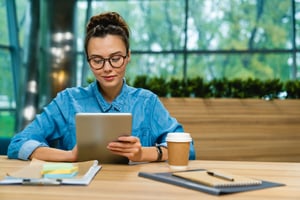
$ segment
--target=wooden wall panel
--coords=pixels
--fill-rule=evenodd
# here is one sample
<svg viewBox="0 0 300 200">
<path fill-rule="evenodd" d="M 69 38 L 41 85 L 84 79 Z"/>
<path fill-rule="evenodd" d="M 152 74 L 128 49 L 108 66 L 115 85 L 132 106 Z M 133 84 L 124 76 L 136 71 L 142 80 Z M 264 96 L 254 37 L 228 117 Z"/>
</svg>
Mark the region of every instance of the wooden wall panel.
<svg viewBox="0 0 300 200">
<path fill-rule="evenodd" d="M 161 100 L 169 111 L 184 127 L 185 131 L 191 133 L 195 143 L 196 152 L 197 159 L 210 160 L 240 160 L 263 161 L 277 161 L 300 162 L 300 100 L 277 100 L 267 101 L 260 99 L 212 99 L 190 98 L 161 98 Z"/>
</svg>

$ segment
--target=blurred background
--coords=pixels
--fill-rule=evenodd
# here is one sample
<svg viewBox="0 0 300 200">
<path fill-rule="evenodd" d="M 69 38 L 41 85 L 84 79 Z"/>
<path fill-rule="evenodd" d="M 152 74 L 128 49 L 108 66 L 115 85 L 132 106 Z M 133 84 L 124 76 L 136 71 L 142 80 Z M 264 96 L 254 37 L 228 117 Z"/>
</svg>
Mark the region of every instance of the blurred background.
<svg viewBox="0 0 300 200">
<path fill-rule="evenodd" d="M 126 78 L 130 84 L 139 76 L 158 77 L 168 81 L 173 78 L 184 79 L 199 77 L 206 81 L 217 79 L 250 79 L 265 80 L 274 79 L 282 81 L 299 80 L 300 76 L 300 31 L 300 0 L 294 0 L 0 0 L 0 139 L 7 141 L 17 132 L 26 126 L 59 91 L 67 87 L 87 85 L 92 76 L 87 64 L 83 46 L 85 34 L 85 27 L 90 16 L 106 11 L 117 11 L 125 18 L 131 29 L 131 44 L 132 58 L 127 70 Z"/>
</svg>

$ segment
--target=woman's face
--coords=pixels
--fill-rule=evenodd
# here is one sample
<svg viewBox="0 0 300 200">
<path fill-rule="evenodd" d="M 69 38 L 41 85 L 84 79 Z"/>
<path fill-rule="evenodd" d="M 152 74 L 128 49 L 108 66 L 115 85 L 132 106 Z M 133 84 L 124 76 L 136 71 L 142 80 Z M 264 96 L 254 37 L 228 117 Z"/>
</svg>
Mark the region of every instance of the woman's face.
<svg viewBox="0 0 300 200">
<path fill-rule="evenodd" d="M 108 35 L 104 37 L 93 37 L 89 40 L 87 50 L 88 55 L 88 59 L 93 59 L 89 61 L 90 67 L 94 75 L 98 81 L 102 89 L 107 91 L 111 90 L 115 91 L 121 89 L 123 82 L 123 77 L 125 76 L 126 66 L 130 59 L 130 52 L 126 53 L 126 49 L 125 45 L 123 41 L 119 36 L 113 35 Z M 102 64 L 98 65 L 97 67 L 93 67 L 93 63 L 102 63 L 105 62 L 101 69 Z M 109 61 L 108 58 L 112 58 L 110 60 L 113 65 L 119 68 L 113 68 Z M 122 61 L 124 58 L 124 64 Z M 106 58 L 107 60 L 102 60 Z"/>
</svg>

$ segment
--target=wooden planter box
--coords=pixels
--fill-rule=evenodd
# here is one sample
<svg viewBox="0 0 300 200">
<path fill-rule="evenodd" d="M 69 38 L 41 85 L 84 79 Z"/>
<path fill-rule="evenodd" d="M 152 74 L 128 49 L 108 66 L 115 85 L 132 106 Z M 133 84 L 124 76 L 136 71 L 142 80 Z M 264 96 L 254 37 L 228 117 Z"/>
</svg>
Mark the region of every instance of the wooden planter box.
<svg viewBox="0 0 300 200">
<path fill-rule="evenodd" d="M 260 99 L 213 99 L 191 98 L 160 98 L 173 117 L 175 117 L 183 126 L 186 132 L 191 133 L 195 143 L 196 152 L 197 159 L 208 160 L 238 160 L 261 161 L 277 161 L 300 162 L 300 100 L 276 100 L 268 101 Z"/>
</svg>

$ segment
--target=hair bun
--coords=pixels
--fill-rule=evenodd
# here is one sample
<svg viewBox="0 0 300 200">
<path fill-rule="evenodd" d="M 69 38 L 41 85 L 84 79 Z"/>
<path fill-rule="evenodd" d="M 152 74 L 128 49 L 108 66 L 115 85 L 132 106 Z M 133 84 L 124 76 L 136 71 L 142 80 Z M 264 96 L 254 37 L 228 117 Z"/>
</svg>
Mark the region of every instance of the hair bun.
<svg viewBox="0 0 300 200">
<path fill-rule="evenodd" d="M 128 38 L 129 38 L 129 33 L 128 29 L 129 29 L 127 24 L 125 21 L 118 13 L 114 12 L 106 12 L 95 16 L 91 17 L 86 29 L 86 31 L 87 33 L 93 29 L 98 26 L 105 27 L 103 28 L 110 26 L 108 25 L 112 25 L 120 27 L 124 30 Z"/>
</svg>

